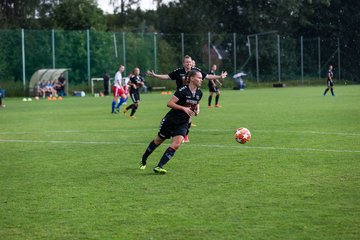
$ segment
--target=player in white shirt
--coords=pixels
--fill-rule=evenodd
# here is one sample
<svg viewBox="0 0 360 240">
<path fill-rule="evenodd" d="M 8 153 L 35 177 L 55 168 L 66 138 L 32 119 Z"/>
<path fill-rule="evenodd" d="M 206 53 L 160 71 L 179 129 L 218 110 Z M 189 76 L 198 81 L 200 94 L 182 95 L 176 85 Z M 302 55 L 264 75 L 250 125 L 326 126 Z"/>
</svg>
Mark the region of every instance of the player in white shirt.
<svg viewBox="0 0 360 240">
<path fill-rule="evenodd" d="M 120 97 L 126 101 L 126 99 L 127 97 L 121 82 L 122 80 L 122 74 L 125 70 L 125 67 L 122 65 L 120 65 L 119 70 L 116 72 L 114 81 L 113 92 L 114 97 L 112 103 L 112 112 L 110 113 L 114 114 L 116 113 L 115 110 L 116 103 L 118 103 L 118 108 L 120 107 L 121 100 L 119 103 L 118 102 L 119 98 Z M 118 109 L 116 110 L 119 111 Z"/>
</svg>

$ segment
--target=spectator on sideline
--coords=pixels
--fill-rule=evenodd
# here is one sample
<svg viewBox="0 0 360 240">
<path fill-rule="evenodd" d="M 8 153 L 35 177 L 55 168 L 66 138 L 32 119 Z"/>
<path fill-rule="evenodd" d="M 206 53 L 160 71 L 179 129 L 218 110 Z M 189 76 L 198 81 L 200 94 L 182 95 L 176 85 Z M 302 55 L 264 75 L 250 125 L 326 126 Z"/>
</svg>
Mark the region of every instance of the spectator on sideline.
<svg viewBox="0 0 360 240">
<path fill-rule="evenodd" d="M 5 90 L 0 89 L 0 108 L 3 107 L 5 107 L 5 105 L 3 105 L 4 91 Z"/>
<path fill-rule="evenodd" d="M 109 95 L 109 90 L 110 76 L 108 72 L 109 71 L 105 71 L 104 75 L 103 76 L 103 81 L 104 91 L 104 95 L 107 96 Z"/>
<path fill-rule="evenodd" d="M 66 79 L 65 78 L 63 72 L 55 82 L 54 87 L 54 88 L 57 92 L 59 96 L 63 96 L 62 97 L 66 95 L 65 92 Z"/>
</svg>

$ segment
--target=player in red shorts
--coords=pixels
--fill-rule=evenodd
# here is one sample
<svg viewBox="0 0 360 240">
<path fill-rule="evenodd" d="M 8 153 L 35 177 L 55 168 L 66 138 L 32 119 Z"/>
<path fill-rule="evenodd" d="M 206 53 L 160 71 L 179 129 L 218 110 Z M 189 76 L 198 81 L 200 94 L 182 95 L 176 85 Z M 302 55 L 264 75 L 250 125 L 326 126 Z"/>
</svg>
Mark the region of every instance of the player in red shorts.
<svg viewBox="0 0 360 240">
<path fill-rule="evenodd" d="M 116 74 L 115 77 L 113 89 L 112 89 L 114 97 L 112 103 L 112 112 L 110 113 L 114 114 L 116 113 L 115 111 L 115 107 L 118 102 L 120 97 L 126 101 L 125 99 L 127 98 L 126 93 L 121 83 L 122 79 L 122 72 L 124 72 L 125 68 L 123 65 L 120 65 L 119 69 Z"/>
</svg>

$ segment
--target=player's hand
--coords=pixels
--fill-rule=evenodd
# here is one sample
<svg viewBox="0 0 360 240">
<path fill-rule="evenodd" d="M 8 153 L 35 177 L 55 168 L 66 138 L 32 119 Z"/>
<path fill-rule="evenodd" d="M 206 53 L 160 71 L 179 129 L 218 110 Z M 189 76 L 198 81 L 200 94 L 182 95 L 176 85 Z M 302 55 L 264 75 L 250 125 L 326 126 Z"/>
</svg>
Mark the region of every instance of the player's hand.
<svg viewBox="0 0 360 240">
<path fill-rule="evenodd" d="M 184 111 L 187 115 L 191 117 L 191 116 L 195 115 L 195 112 L 189 107 L 184 107 Z"/>
<path fill-rule="evenodd" d="M 221 79 L 223 79 L 227 77 L 227 71 L 223 71 L 220 76 L 221 76 Z"/>
<path fill-rule="evenodd" d="M 195 117 L 196 116 L 200 113 L 200 109 L 195 109 L 194 112 Z"/>
<path fill-rule="evenodd" d="M 155 75 L 154 71 L 152 70 L 150 71 L 149 69 L 147 72 L 146 70 L 146 75 L 149 76 L 154 77 Z"/>
</svg>

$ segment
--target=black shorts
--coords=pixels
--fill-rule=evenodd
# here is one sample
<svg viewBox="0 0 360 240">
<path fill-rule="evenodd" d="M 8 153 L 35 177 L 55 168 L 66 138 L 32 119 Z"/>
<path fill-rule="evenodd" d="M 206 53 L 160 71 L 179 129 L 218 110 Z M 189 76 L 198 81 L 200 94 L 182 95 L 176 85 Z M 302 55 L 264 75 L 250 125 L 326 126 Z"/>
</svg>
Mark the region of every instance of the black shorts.
<svg viewBox="0 0 360 240">
<path fill-rule="evenodd" d="M 175 123 L 167 118 L 168 117 L 164 117 L 161 122 L 160 125 L 158 133 L 158 136 L 162 139 L 168 139 L 172 137 L 180 135 L 184 137 L 187 133 L 188 132 L 189 122 L 185 122 L 181 124 Z"/>
<path fill-rule="evenodd" d="M 130 93 L 130 96 L 132 100 L 134 103 L 138 103 L 140 100 L 140 96 L 139 92 L 133 92 L 135 93 Z"/>
<path fill-rule="evenodd" d="M 211 86 L 209 85 L 208 84 L 209 92 L 213 92 L 218 93 L 219 91 L 219 89 L 218 88 L 213 86 L 212 84 Z"/>
</svg>

